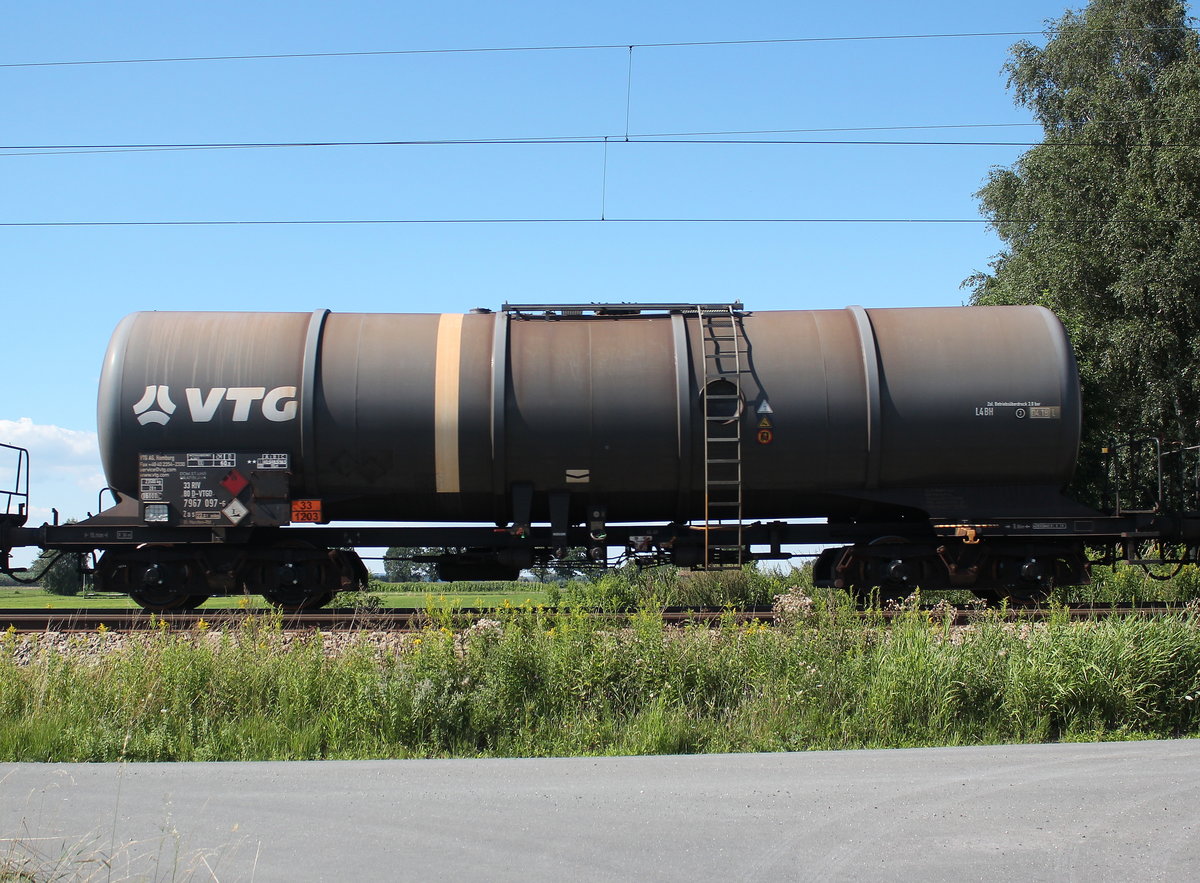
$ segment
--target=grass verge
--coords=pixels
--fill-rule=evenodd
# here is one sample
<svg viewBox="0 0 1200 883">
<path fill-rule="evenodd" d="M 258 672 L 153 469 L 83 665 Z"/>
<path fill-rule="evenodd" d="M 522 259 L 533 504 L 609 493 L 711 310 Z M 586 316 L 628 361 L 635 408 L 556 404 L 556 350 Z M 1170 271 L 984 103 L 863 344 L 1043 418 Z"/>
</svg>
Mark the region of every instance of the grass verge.
<svg viewBox="0 0 1200 883">
<path fill-rule="evenodd" d="M 507 609 L 460 632 L 440 623 L 413 637 L 351 635 L 331 651 L 332 636 L 295 637 L 280 631 L 276 620 L 253 618 L 239 630 L 195 635 L 165 631 L 138 639 L 102 634 L 70 638 L 74 646 L 10 634 L 0 639 L 0 761 L 224 760 L 690 753 L 918 746 L 1195 736 L 1200 728 L 1200 619 L 1192 610 L 1159 619 L 1115 618 L 1074 625 L 1061 615 L 1043 623 L 1010 623 L 984 612 L 965 630 L 914 611 L 890 625 L 862 620 L 830 601 L 818 599 L 781 628 L 726 623 L 719 628 L 666 629 L 655 610 L 643 610 L 629 628 L 615 629 L 579 613 Z"/>
</svg>

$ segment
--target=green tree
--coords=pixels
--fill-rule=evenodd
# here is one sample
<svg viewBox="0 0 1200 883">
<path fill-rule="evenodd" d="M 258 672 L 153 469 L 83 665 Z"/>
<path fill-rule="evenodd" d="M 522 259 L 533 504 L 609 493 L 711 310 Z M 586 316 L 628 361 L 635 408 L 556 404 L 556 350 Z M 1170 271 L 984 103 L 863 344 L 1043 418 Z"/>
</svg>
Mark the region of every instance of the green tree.
<svg viewBox="0 0 1200 883">
<path fill-rule="evenodd" d="M 597 568 L 588 556 L 586 550 L 579 548 L 571 548 L 564 559 L 552 559 L 546 562 L 536 564 L 528 570 L 540 582 L 556 581 L 560 582 L 570 580 L 594 578 L 598 572 Z"/>
<path fill-rule="evenodd" d="M 408 582 L 424 582 L 436 579 L 436 564 L 409 560 L 412 556 L 437 554 L 443 551 L 439 548 L 429 547 L 389 547 L 385 553 L 384 572 L 386 581 L 391 583 Z"/>
<path fill-rule="evenodd" d="M 78 595 L 83 587 L 83 579 L 79 564 L 78 554 L 44 549 L 30 567 L 44 590 L 52 594 L 66 596 Z"/>
<path fill-rule="evenodd" d="M 1111 437 L 1147 435 L 1194 442 L 1200 422 L 1200 46 L 1180 0 L 1093 0 L 1084 10 L 1068 12 L 1049 27 L 1044 48 L 1023 41 L 1013 47 L 1005 69 L 1017 103 L 1031 110 L 1044 131 L 1043 142 L 1027 151 L 1011 168 L 993 168 L 978 195 L 982 212 L 1006 244 L 990 269 L 967 280 L 975 304 L 1043 304 L 1056 312 L 1069 330 L 1080 364 L 1084 396 L 1084 444 L 1075 491 L 1094 499 L 1104 473 L 1098 449 Z"/>
</svg>

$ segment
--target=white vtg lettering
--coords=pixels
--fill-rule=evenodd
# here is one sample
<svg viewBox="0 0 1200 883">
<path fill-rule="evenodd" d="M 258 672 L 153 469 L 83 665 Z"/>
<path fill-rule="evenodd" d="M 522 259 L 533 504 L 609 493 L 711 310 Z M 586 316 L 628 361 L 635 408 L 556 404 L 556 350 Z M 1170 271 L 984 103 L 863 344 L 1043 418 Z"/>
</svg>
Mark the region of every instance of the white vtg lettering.
<svg viewBox="0 0 1200 883">
<path fill-rule="evenodd" d="M 230 418 L 232 422 L 248 422 L 254 403 L 261 402 L 260 409 L 264 418 L 272 422 L 284 422 L 292 420 L 297 416 L 296 386 L 280 386 L 269 390 L 264 387 L 235 387 L 231 388 L 217 387 L 209 389 L 206 394 L 198 388 L 186 388 L 185 394 L 192 422 L 203 423 L 212 421 L 223 402 L 230 402 L 233 406 Z"/>
</svg>

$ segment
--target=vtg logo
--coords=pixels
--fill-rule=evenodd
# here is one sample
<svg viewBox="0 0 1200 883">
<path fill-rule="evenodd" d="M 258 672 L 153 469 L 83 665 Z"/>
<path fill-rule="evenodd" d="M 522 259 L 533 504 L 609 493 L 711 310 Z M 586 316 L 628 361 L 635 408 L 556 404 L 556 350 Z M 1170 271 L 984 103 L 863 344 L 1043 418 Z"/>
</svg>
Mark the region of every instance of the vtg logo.
<svg viewBox="0 0 1200 883">
<path fill-rule="evenodd" d="M 205 393 L 199 388 L 186 388 L 184 392 L 191 421 L 204 424 L 213 420 L 223 402 L 232 402 L 231 422 L 248 422 L 253 405 L 260 402 L 259 409 L 265 419 L 272 422 L 285 422 L 295 419 L 298 409 L 295 386 L 280 386 L 269 390 L 265 387 L 211 388 Z M 167 385 L 149 385 L 141 399 L 131 407 L 141 425 L 152 423 L 164 425 L 170 420 L 177 407 L 172 400 Z"/>
<path fill-rule="evenodd" d="M 145 395 L 133 406 L 133 410 L 138 419 L 139 424 L 144 425 L 151 423 L 165 425 L 177 408 L 169 396 L 169 388 L 165 385 L 151 385 L 146 387 Z M 150 410 L 157 402 L 158 410 Z"/>
</svg>

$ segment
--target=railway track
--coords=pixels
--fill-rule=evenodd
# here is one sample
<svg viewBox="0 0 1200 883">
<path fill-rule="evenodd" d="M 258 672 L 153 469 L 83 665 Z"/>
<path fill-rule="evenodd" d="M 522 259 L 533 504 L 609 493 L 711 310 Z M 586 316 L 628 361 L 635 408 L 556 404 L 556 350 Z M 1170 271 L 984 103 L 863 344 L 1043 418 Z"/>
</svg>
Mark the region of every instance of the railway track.
<svg viewBox="0 0 1200 883">
<path fill-rule="evenodd" d="M 0 609 L 0 632 L 11 627 L 18 632 L 56 631 L 89 632 L 102 628 L 119 631 L 218 629 L 243 626 L 250 619 L 277 621 L 283 630 L 347 630 L 416 631 L 434 624 L 436 618 L 423 608 L 396 608 L 388 610 L 364 612 L 351 609 L 325 609 L 311 612 L 289 613 L 270 610 L 212 610 L 153 613 L 137 610 L 64 609 L 56 610 Z M 694 609 L 668 609 L 663 611 L 663 620 L 671 624 L 763 621 L 769 623 L 775 619 L 772 611 L 767 608 L 760 610 L 733 611 Z M 480 618 L 497 615 L 493 608 L 461 608 L 448 615 L 449 622 L 466 628 Z M 629 615 L 615 613 L 595 613 L 591 615 L 626 624 Z M 437 614 L 435 623 L 444 623 L 447 618 Z"/>
<path fill-rule="evenodd" d="M 139 610 L 93 609 L 36 610 L 22 609 L 0 609 L 0 631 L 11 629 L 19 633 L 45 632 L 93 632 L 101 629 L 129 632 L 165 629 L 185 631 L 205 628 L 215 630 L 240 627 L 255 619 L 278 620 L 280 629 L 292 631 L 327 630 L 415 631 L 446 621 L 445 617 L 431 613 L 423 607 L 364 612 L 351 609 L 332 609 L 295 613 L 281 613 L 271 610 L 212 610 L 151 613 Z M 715 609 L 668 608 L 661 611 L 664 622 L 671 625 L 763 622 L 772 625 L 776 616 L 770 608 L 756 608 L 734 611 Z M 1158 616 L 1183 610 L 1183 605 L 1158 602 L 1133 605 L 1088 606 L 1068 608 L 1065 613 L 1073 620 L 1082 621 L 1113 616 Z M 449 622 L 466 628 L 480 618 L 497 614 L 493 608 L 464 608 L 449 613 Z M 1012 620 L 1037 621 L 1051 616 L 1051 609 L 1035 608 L 1012 609 L 1005 614 Z M 978 613 L 959 608 L 954 617 L 954 625 L 967 625 Z M 597 612 L 591 615 L 622 624 L 629 622 L 629 615 Z M 904 611 L 874 611 L 887 620 L 903 615 Z"/>
</svg>

